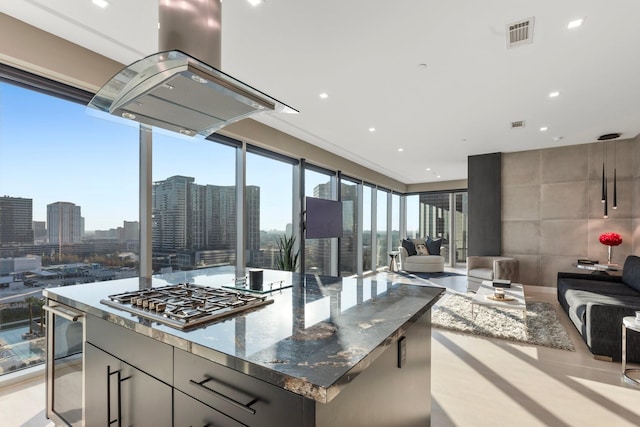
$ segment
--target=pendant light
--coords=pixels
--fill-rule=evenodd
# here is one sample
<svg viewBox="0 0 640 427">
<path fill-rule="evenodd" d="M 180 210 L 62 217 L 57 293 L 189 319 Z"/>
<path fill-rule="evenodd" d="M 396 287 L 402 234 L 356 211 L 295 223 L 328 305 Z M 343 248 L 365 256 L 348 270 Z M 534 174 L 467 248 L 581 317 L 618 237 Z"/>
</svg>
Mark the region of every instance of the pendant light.
<svg viewBox="0 0 640 427">
<path fill-rule="evenodd" d="M 602 144 L 603 152 L 602 176 L 601 198 L 601 203 L 605 203 L 606 205 L 606 191 L 605 170 L 606 154 L 605 149 L 605 144 L 604 141 Z"/>
<path fill-rule="evenodd" d="M 608 218 L 608 212 L 607 193 L 607 180 L 605 176 L 604 181 L 604 211 L 603 218 Z"/>
<path fill-rule="evenodd" d="M 613 185 L 613 205 L 612 207 L 614 210 L 617 209 L 617 145 L 615 141 L 614 144 L 614 175 L 613 180 L 614 178 Z"/>
<path fill-rule="evenodd" d="M 599 141 L 603 141 L 603 157 L 602 178 L 601 201 L 604 205 L 603 218 L 608 218 L 608 189 L 607 191 L 608 181 L 606 175 L 606 152 L 605 141 L 616 139 L 622 135 L 619 133 L 612 133 L 608 134 L 602 135 L 598 138 Z M 617 155 L 616 146 L 614 142 L 614 163 L 613 186 L 613 202 L 612 209 L 617 209 Z"/>
</svg>

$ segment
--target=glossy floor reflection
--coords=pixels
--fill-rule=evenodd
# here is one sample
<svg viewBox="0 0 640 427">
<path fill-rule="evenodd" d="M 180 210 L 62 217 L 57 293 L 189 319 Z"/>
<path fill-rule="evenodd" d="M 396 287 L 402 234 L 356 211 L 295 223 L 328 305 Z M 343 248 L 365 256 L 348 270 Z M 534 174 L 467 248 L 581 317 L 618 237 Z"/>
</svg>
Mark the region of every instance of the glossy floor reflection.
<svg viewBox="0 0 640 427">
<path fill-rule="evenodd" d="M 573 352 L 511 343 L 502 340 L 481 338 L 447 331 L 434 330 L 432 336 L 432 427 L 532 426 L 640 426 L 640 388 L 623 382 L 620 364 L 594 360 L 575 330 L 557 304 L 555 289 L 535 287 L 526 287 L 527 300 L 546 301 L 555 305 L 577 349 Z M 3 416 L 2 425 L 40 427 L 52 425 L 44 416 L 45 393 L 43 377 L 39 376 L 31 381 L 0 389 L 0 412 Z M 404 281 L 405 277 L 389 273 L 379 273 L 379 280 Z M 450 280 L 447 287 L 451 293 L 461 287 L 463 282 Z"/>
</svg>

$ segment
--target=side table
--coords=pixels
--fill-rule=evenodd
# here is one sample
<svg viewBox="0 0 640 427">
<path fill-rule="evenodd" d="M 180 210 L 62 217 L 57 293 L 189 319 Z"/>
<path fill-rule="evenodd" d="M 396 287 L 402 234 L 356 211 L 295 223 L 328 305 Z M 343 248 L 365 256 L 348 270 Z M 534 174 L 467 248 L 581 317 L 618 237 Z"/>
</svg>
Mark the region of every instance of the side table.
<svg viewBox="0 0 640 427">
<path fill-rule="evenodd" d="M 399 251 L 390 251 L 389 253 L 390 261 L 388 270 L 391 272 L 395 272 L 398 271 L 398 267 L 397 258 L 399 255 Z"/>
<path fill-rule="evenodd" d="M 624 378 L 636 384 L 640 385 L 640 378 L 635 378 L 628 374 L 632 372 L 640 372 L 640 369 L 636 368 L 626 368 L 626 352 L 627 342 L 626 338 L 627 330 L 631 330 L 637 333 L 640 333 L 640 320 L 633 316 L 623 317 L 622 332 L 622 373 Z"/>
</svg>

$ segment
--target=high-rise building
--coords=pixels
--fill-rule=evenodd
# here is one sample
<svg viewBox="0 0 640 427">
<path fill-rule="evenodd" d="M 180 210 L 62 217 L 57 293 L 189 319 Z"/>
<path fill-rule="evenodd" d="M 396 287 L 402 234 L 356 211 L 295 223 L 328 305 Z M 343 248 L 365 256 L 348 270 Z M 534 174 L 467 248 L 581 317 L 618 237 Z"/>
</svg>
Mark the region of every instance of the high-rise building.
<svg viewBox="0 0 640 427">
<path fill-rule="evenodd" d="M 81 207 L 69 202 L 58 202 L 47 205 L 47 224 L 49 243 L 56 244 L 62 244 L 81 243 L 84 232 L 83 228 L 84 220 L 81 215 Z"/>
<path fill-rule="evenodd" d="M 192 191 L 194 184 L 194 177 L 174 176 L 164 180 L 153 183 L 152 192 L 152 244 L 154 250 L 161 250 L 172 251 L 190 249 L 191 237 L 189 227 L 193 213 L 192 198 Z"/>
<path fill-rule="evenodd" d="M 47 236 L 46 221 L 33 221 L 34 241 L 37 244 L 42 244 L 47 242 Z"/>
<path fill-rule="evenodd" d="M 260 249 L 260 187 L 247 185 L 245 188 L 245 217 L 247 222 L 246 249 L 252 251 L 256 251 Z"/>
<path fill-rule="evenodd" d="M 0 198 L 0 243 L 5 244 L 9 243 L 26 244 L 34 244 L 32 204 L 32 199 L 5 196 Z"/>
<path fill-rule="evenodd" d="M 160 254 L 188 251 L 192 252 L 206 250 L 228 250 L 235 251 L 237 231 L 237 218 L 236 186 L 196 185 L 194 177 L 174 176 L 161 181 L 154 182 L 152 193 L 153 216 L 152 227 L 153 250 Z M 260 214 L 260 188 L 256 186 L 246 186 L 247 250 L 259 250 L 260 240 L 259 224 Z"/>
<path fill-rule="evenodd" d="M 139 231 L 140 229 L 138 221 L 123 221 L 123 241 L 139 241 Z"/>
</svg>

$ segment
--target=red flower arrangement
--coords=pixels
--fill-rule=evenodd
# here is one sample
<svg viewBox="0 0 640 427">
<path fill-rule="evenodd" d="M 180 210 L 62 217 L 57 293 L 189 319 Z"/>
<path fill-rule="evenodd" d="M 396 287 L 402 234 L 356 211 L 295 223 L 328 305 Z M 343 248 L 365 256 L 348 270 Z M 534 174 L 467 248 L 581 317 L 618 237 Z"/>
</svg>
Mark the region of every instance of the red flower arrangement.
<svg viewBox="0 0 640 427">
<path fill-rule="evenodd" d="M 621 244 L 622 243 L 622 239 L 620 235 L 616 233 L 612 232 L 610 233 L 604 233 L 600 235 L 599 240 L 603 245 L 612 246 L 617 246 Z"/>
</svg>

